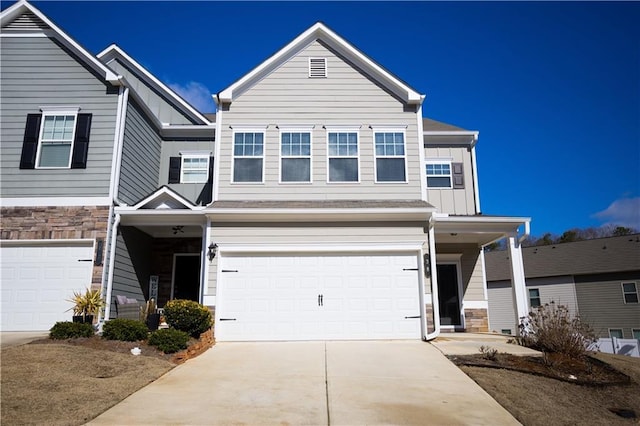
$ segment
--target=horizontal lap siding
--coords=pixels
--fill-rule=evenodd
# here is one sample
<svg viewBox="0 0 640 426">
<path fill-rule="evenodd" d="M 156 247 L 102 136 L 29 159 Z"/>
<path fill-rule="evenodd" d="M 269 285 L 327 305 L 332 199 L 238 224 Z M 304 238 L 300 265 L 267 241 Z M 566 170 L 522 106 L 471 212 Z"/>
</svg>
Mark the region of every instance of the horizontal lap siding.
<svg viewBox="0 0 640 426">
<path fill-rule="evenodd" d="M 464 295 L 463 297 L 464 301 L 482 301 L 486 300 L 484 294 L 484 286 L 482 270 L 482 264 L 480 260 L 480 250 L 476 245 L 470 244 L 436 244 L 436 254 L 462 254 L 460 261 L 461 265 L 462 285 Z M 427 288 L 427 293 L 430 293 L 430 288 Z"/>
<path fill-rule="evenodd" d="M 464 184 L 464 189 L 427 189 L 427 201 L 431 204 L 437 207 L 439 212 L 460 215 L 472 215 L 476 213 L 475 208 L 473 182 L 473 172 L 470 153 L 467 148 L 453 147 L 445 147 L 433 148 L 425 148 L 425 159 L 448 159 L 454 162 L 463 162 Z"/>
<path fill-rule="evenodd" d="M 412 109 L 318 42 L 314 42 L 291 59 L 237 98 L 222 115 L 220 162 L 220 199 L 226 200 L 365 199 L 421 199 L 420 186 L 420 145 L 417 130 L 417 113 Z M 267 126 L 265 142 L 265 183 L 256 185 L 232 184 L 232 125 L 253 125 Z M 279 184 L 279 125 L 297 125 L 314 125 L 312 133 L 312 184 Z M 408 183 L 392 184 L 385 183 L 375 184 L 373 131 L 370 124 L 406 125 L 406 140 Z M 360 183 L 327 183 L 327 133 L 324 125 L 341 125 L 360 126 L 359 137 L 359 159 Z M 327 57 L 327 78 L 308 78 L 308 57 Z"/>
<path fill-rule="evenodd" d="M 150 194 L 158 187 L 158 177 L 160 165 L 161 141 L 160 137 L 143 115 L 140 109 L 135 102 L 130 101 L 127 111 L 123 145 L 119 194 L 120 199 L 129 204 L 133 204 Z"/>
<path fill-rule="evenodd" d="M 1 197 L 40 197 L 108 196 L 110 180 L 118 96 L 116 87 L 107 92 L 108 86 L 77 61 L 51 39 L 45 37 L 11 38 L 0 38 L 0 120 L 2 124 L 0 131 L 0 177 L 2 181 L 0 191 Z M 19 166 L 27 114 L 39 114 L 41 106 L 65 106 L 80 107 L 80 113 L 91 113 L 92 117 L 87 165 L 87 169 L 33 170 L 20 170 Z"/>
<path fill-rule="evenodd" d="M 488 294 L 489 298 L 488 302 L 489 310 L 489 327 L 490 331 L 500 333 L 504 330 L 510 330 L 510 334 L 517 334 L 515 312 L 513 306 L 513 301 L 512 290 L 510 281 L 488 282 Z"/>
</svg>

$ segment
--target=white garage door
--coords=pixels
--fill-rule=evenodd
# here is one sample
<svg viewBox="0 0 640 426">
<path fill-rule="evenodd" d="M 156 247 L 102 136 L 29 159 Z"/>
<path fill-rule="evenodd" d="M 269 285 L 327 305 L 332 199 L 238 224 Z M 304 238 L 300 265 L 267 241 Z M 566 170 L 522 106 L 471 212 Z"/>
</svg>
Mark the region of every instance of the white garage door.
<svg viewBox="0 0 640 426">
<path fill-rule="evenodd" d="M 65 300 L 71 298 L 74 291 L 82 291 L 91 284 L 93 248 L 85 244 L 80 246 L 76 245 L 65 245 L 39 246 L 0 246 L 0 282 L 2 299 L 1 303 L 2 309 L 0 330 L 5 331 L 39 331 L 48 330 L 58 321 L 70 321 L 73 313 L 69 310 L 73 304 Z"/>
<path fill-rule="evenodd" d="M 420 311 L 417 262 L 417 254 L 406 255 L 328 256 L 249 256 L 243 257 L 225 256 L 221 258 L 221 275 L 218 288 L 216 339 L 222 341 L 263 340 L 384 339 L 420 339 Z"/>
</svg>

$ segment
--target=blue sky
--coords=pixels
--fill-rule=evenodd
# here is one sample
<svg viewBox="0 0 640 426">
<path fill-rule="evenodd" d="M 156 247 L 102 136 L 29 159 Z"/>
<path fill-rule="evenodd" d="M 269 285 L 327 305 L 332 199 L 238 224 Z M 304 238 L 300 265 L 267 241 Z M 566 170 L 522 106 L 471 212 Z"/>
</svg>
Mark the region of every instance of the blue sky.
<svg viewBox="0 0 640 426">
<path fill-rule="evenodd" d="M 640 3 L 552 2 L 171 2 L 36 2 L 32 3 L 92 53 L 97 53 L 111 43 L 116 43 L 159 78 L 179 91 L 205 112 L 215 110 L 208 94 L 221 91 L 319 20 L 426 96 L 423 115 L 481 133 L 477 149 L 482 212 L 488 214 L 532 217 L 532 235 L 613 223 L 640 229 L 640 17 Z M 3 9 L 14 2 L 2 2 Z"/>
</svg>

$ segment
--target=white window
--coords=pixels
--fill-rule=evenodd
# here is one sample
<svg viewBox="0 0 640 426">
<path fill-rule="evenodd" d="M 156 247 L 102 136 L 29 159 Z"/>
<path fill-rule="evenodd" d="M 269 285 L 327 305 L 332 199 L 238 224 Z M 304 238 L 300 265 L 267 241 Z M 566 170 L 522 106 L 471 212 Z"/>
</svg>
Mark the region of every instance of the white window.
<svg viewBox="0 0 640 426">
<path fill-rule="evenodd" d="M 426 164 L 427 188 L 452 188 L 452 169 L 450 161 L 434 160 L 428 160 Z"/>
<path fill-rule="evenodd" d="M 205 183 L 208 181 L 209 161 L 209 155 L 182 155 L 181 180 L 182 183 Z"/>
<path fill-rule="evenodd" d="M 309 58 L 309 78 L 323 78 L 327 77 L 327 62 L 326 58 Z"/>
<path fill-rule="evenodd" d="M 530 305 L 531 308 L 535 308 L 541 306 L 541 301 L 539 289 L 528 289 Z"/>
<path fill-rule="evenodd" d="M 49 112 L 43 111 L 41 130 L 39 137 L 39 141 L 37 157 L 37 168 L 70 168 L 71 162 L 73 143 L 76 125 L 77 110 L 75 111 L 63 111 Z"/>
<path fill-rule="evenodd" d="M 245 132 L 234 132 L 233 173 L 233 182 L 240 183 L 262 183 L 264 176 L 264 132 L 250 131 Z"/>
<path fill-rule="evenodd" d="M 328 182 L 359 182 L 359 160 L 358 133 L 358 129 L 344 129 L 338 130 L 328 129 Z"/>
<path fill-rule="evenodd" d="M 635 282 L 626 282 L 622 283 L 623 295 L 625 304 L 630 304 L 639 303 L 637 287 Z"/>
<path fill-rule="evenodd" d="M 306 183 L 311 182 L 311 134 L 310 130 L 294 129 L 281 129 L 280 140 L 280 181 L 284 183 Z"/>
<path fill-rule="evenodd" d="M 375 155 L 376 182 L 406 182 L 406 165 L 405 142 L 405 135 L 403 131 L 395 130 L 391 129 L 383 130 L 374 129 Z"/>
<path fill-rule="evenodd" d="M 623 337 L 623 330 L 621 329 L 609 329 L 609 335 L 612 339 L 613 337 L 622 339 Z"/>
</svg>

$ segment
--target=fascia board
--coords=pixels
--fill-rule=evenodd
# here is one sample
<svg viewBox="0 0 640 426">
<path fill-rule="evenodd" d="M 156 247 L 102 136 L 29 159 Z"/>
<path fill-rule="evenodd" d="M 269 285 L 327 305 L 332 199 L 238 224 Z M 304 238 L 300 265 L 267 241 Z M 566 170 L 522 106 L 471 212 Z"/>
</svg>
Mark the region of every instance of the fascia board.
<svg viewBox="0 0 640 426">
<path fill-rule="evenodd" d="M 245 87 L 251 85 L 272 70 L 276 68 L 292 55 L 317 39 L 321 40 L 340 53 L 350 59 L 365 71 L 406 102 L 410 104 L 421 104 L 425 98 L 425 95 L 419 94 L 354 47 L 344 39 L 322 24 L 318 22 L 301 34 L 288 44 L 229 87 L 221 91 L 217 96 L 221 102 L 233 102 L 234 93 L 242 92 Z"/>
<path fill-rule="evenodd" d="M 3 27 L 14 20 L 18 16 L 27 11 L 33 13 L 53 30 L 55 38 L 61 42 L 66 47 L 76 54 L 80 58 L 89 66 L 104 77 L 105 80 L 111 84 L 118 86 L 122 84 L 121 77 L 115 73 L 109 68 L 102 63 L 95 57 L 69 36 L 40 11 L 28 2 L 21 0 L 0 14 L 0 21 Z"/>
<path fill-rule="evenodd" d="M 130 67 L 137 71 L 138 75 L 148 84 L 155 88 L 155 89 L 164 93 L 177 104 L 177 107 L 207 125 L 211 123 L 205 116 L 195 109 L 174 91 L 158 79 L 117 45 L 113 43 L 97 55 L 97 58 L 107 63 L 115 59 L 120 60 Z"/>
<path fill-rule="evenodd" d="M 160 130 L 160 135 L 167 138 L 176 137 L 182 137 L 186 136 L 193 137 L 200 137 L 213 140 L 215 136 L 216 123 L 204 125 L 169 125 L 163 124 Z"/>
<path fill-rule="evenodd" d="M 170 190 L 166 187 L 162 187 L 162 188 L 145 198 L 130 208 L 137 210 L 143 206 L 156 199 L 161 196 L 166 195 L 188 208 L 188 209 L 193 210 L 195 206 L 192 203 L 175 192 Z M 146 211 L 153 211 L 151 210 L 143 210 Z"/>
<path fill-rule="evenodd" d="M 511 233 L 516 233 L 519 227 L 524 225 L 527 230 L 531 219 L 524 217 L 451 217 L 453 216 L 443 217 L 438 215 L 434 217 L 436 233 L 441 232 L 460 232 L 483 233 L 493 233 L 497 232 L 506 234 Z"/>
</svg>

